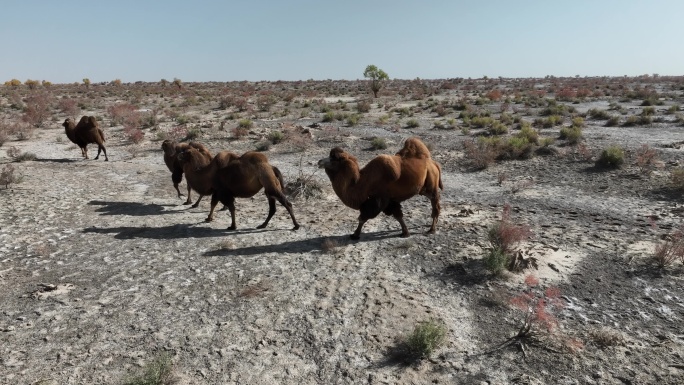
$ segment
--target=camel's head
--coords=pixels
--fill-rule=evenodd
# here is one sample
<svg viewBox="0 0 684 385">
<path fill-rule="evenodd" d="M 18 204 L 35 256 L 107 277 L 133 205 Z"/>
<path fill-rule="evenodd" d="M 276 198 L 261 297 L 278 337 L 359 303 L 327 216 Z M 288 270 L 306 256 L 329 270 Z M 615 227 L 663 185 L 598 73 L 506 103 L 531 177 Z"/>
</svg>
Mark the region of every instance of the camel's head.
<svg viewBox="0 0 684 385">
<path fill-rule="evenodd" d="M 75 125 L 72 119 L 71 118 L 67 118 L 62 125 L 66 128 L 74 127 Z"/>
<path fill-rule="evenodd" d="M 344 161 L 349 159 L 350 155 L 346 153 L 343 149 L 339 147 L 334 147 L 330 152 L 329 157 L 318 160 L 318 164 L 319 168 L 324 168 L 327 170 L 335 171 L 339 169 Z"/>
<path fill-rule="evenodd" d="M 174 141 L 170 140 L 166 139 L 168 140 L 164 140 L 161 146 L 161 147 L 165 154 L 170 155 L 171 155 L 175 152 L 175 148 L 176 144 Z"/>
</svg>

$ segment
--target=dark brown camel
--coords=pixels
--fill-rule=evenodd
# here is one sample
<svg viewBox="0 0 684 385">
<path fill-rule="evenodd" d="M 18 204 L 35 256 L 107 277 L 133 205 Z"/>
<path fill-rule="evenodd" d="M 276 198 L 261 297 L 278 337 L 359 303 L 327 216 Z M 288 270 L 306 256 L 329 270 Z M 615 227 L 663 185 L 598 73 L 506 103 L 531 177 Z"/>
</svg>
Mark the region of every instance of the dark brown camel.
<svg viewBox="0 0 684 385">
<path fill-rule="evenodd" d="M 95 160 L 99 159 L 100 153 L 104 151 L 105 161 L 109 161 L 104 143 L 105 141 L 105 136 L 103 131 L 100 127 L 95 117 L 91 116 L 83 116 L 77 125 L 71 118 L 67 118 L 62 125 L 65 127 L 65 132 L 67 136 L 71 141 L 79 146 L 85 159 L 89 159 L 87 152 L 87 144 L 94 143 L 98 145 L 98 153 Z"/>
<path fill-rule="evenodd" d="M 210 163 L 205 164 L 199 155 L 197 149 L 189 148 L 182 152 L 178 157 L 182 164 L 188 182 L 194 190 L 204 194 L 212 193 L 211 209 L 206 221 L 212 221 L 215 208 L 219 201 L 229 208 L 231 215 L 231 226 L 227 229 L 236 230 L 235 209 L 235 198 L 248 198 L 254 196 L 263 188 L 268 199 L 269 205 L 269 212 L 265 222 L 256 228 L 265 228 L 276 211 L 275 201 L 280 202 L 287 210 L 294 224 L 293 230 L 297 230 L 299 226 L 292 210 L 292 205 L 282 192 L 284 185 L 281 172 L 275 167 L 270 165 L 266 156 L 257 152 L 248 152 L 240 156 L 230 152 L 224 151 L 216 155 Z"/>
</svg>

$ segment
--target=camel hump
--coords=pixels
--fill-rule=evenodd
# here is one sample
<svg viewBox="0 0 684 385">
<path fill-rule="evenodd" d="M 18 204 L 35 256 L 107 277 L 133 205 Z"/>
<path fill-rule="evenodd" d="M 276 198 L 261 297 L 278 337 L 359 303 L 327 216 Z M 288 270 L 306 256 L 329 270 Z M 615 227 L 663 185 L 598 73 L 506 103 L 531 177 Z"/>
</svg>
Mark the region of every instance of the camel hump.
<svg viewBox="0 0 684 385">
<path fill-rule="evenodd" d="M 207 157 L 212 158 L 212 155 L 210 151 L 202 144 L 198 142 L 191 141 L 187 145 L 196 149 L 202 154 Z"/>
<path fill-rule="evenodd" d="M 411 137 L 406 140 L 402 149 L 396 154 L 402 158 L 413 158 L 424 159 L 431 158 L 430 152 L 426 145 L 417 137 Z"/>
<path fill-rule="evenodd" d="M 384 182 L 390 182 L 398 180 L 401 175 L 401 161 L 398 157 L 384 154 L 381 154 L 371 160 L 362 170 L 364 177 L 369 177 L 377 181 Z"/>
<path fill-rule="evenodd" d="M 217 168 L 222 168 L 226 166 L 233 161 L 238 160 L 240 157 L 236 154 L 229 151 L 222 151 L 218 153 L 214 157 L 212 161 L 219 167 Z"/>
</svg>

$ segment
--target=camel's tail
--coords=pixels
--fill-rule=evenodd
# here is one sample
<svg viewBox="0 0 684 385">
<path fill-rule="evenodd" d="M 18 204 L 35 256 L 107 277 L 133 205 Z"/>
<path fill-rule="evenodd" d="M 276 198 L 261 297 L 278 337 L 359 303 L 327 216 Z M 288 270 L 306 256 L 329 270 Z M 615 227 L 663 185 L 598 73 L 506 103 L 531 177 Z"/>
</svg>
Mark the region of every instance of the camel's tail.
<svg viewBox="0 0 684 385">
<path fill-rule="evenodd" d="M 285 186 L 282 173 L 281 172 L 277 167 L 273 166 L 272 167 L 273 171 L 280 184 L 281 188 L 281 189 L 285 189 Z"/>
<path fill-rule="evenodd" d="M 436 165 L 438 172 L 438 182 L 439 188 L 440 190 L 444 190 L 442 179 L 442 173 L 441 166 L 438 162 L 434 161 L 432 162 Z"/>
<path fill-rule="evenodd" d="M 101 128 L 97 127 L 97 129 L 101 137 L 103 142 L 106 142 L 106 138 L 104 132 Z"/>
</svg>

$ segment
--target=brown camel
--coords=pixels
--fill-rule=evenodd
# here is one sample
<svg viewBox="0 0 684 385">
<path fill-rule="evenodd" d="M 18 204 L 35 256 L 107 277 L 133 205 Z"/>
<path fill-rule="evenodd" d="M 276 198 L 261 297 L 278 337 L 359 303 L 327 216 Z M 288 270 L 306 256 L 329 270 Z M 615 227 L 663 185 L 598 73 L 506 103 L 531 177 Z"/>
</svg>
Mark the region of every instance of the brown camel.
<svg viewBox="0 0 684 385">
<path fill-rule="evenodd" d="M 164 152 L 164 161 L 168 168 L 172 173 L 172 181 L 180 199 L 182 196 L 178 186 L 183 177 L 183 168 L 176 156 L 189 147 L 197 149 L 200 156 L 203 157 L 207 164 L 212 160 L 212 155 L 208 149 L 203 145 L 197 142 L 179 143 L 169 140 L 165 140 L 162 144 L 162 149 Z M 192 203 L 191 194 L 192 189 L 190 184 L 188 182 L 187 189 L 187 198 L 184 204 L 187 205 Z M 192 207 L 197 207 L 203 196 L 204 195 L 200 194 L 198 200 Z"/>
<path fill-rule="evenodd" d="M 202 160 L 196 149 L 188 148 L 179 155 L 187 181 L 196 192 L 203 194 L 212 193 L 211 209 L 206 221 L 212 221 L 215 208 L 219 201 L 229 208 L 231 215 L 231 225 L 228 229 L 234 231 L 236 227 L 234 198 L 249 198 L 255 195 L 263 188 L 268 199 L 269 205 L 268 215 L 264 223 L 258 226 L 259 229 L 266 227 L 276 210 L 275 201 L 280 202 L 287 210 L 294 224 L 293 230 L 297 230 L 299 226 L 292 210 L 292 206 L 283 193 L 284 184 L 281 172 L 275 167 L 269 164 L 266 155 L 256 152 L 248 152 L 240 156 L 227 151 L 219 152 L 208 165 Z"/>
<path fill-rule="evenodd" d="M 99 159 L 100 153 L 104 151 L 105 161 L 109 161 L 104 143 L 105 141 L 105 136 L 103 131 L 99 126 L 98 122 L 94 116 L 83 116 L 77 125 L 71 118 L 67 118 L 62 125 L 65 127 L 65 132 L 67 136 L 71 141 L 79 146 L 85 159 L 89 159 L 87 152 L 87 144 L 94 143 L 98 145 L 98 153 L 95 160 Z"/>
<path fill-rule="evenodd" d="M 362 228 L 366 221 L 375 217 L 381 212 L 394 217 L 402 227 L 401 237 L 409 237 L 409 232 L 404 222 L 401 207 L 402 202 L 416 195 L 422 195 L 430 199 L 432 206 L 432 223 L 428 233 L 434 233 L 440 211 L 440 192 L 443 188 L 440 165 L 432 159 L 429 150 L 419 138 L 412 137 L 406 140 L 402 149 L 395 155 L 380 155 L 371 160 L 366 166 L 360 169 L 356 158 L 339 147 L 332 148 L 329 157 L 322 159 L 318 162 L 319 167 L 324 168 L 332 184 L 334 191 L 346 206 L 360 211 L 358 229 L 349 237 L 359 239 Z"/>
</svg>

